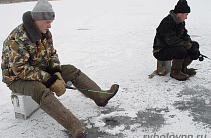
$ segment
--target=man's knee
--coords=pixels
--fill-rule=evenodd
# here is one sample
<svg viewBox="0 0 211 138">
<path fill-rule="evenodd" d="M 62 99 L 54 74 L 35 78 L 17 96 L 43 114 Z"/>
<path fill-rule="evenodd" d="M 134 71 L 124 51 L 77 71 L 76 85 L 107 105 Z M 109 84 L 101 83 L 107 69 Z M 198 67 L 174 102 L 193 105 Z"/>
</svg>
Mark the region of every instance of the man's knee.
<svg viewBox="0 0 211 138">
<path fill-rule="evenodd" d="M 53 94 L 53 92 L 42 83 L 38 81 L 34 81 L 34 82 L 31 87 L 33 91 L 31 95 L 32 99 L 38 103 L 39 105 L 45 97 L 51 94 Z"/>
<path fill-rule="evenodd" d="M 79 68 L 78 70 L 75 66 L 71 65 L 62 65 L 62 76 L 65 82 L 70 81 L 74 82 L 76 80 L 80 74 L 81 72 Z"/>
<path fill-rule="evenodd" d="M 186 48 L 182 47 L 179 47 L 175 49 L 175 51 L 174 58 L 177 59 L 184 59 L 186 56 L 187 52 Z"/>
</svg>

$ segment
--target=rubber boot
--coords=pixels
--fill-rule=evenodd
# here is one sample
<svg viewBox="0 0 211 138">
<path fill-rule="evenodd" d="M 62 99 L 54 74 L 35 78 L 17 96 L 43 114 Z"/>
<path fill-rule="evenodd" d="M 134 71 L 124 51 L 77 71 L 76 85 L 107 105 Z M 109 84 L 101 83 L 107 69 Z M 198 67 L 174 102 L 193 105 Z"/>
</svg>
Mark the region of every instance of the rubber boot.
<svg viewBox="0 0 211 138">
<path fill-rule="evenodd" d="M 192 63 L 192 58 L 191 60 L 188 54 L 184 60 L 183 65 L 182 72 L 189 75 L 190 76 L 197 74 L 196 73 L 195 69 L 193 68 L 188 69 L 187 66 L 190 65 L 191 61 Z"/>
<path fill-rule="evenodd" d="M 173 78 L 177 79 L 177 80 L 181 81 L 188 80 L 186 79 L 190 76 L 186 74 L 181 71 L 182 69 L 182 67 L 184 59 L 173 59 L 172 63 L 170 76 Z"/>
<path fill-rule="evenodd" d="M 65 108 L 61 102 L 52 94 L 49 95 L 43 99 L 40 105 L 40 108 L 46 112 L 46 113 L 52 117 L 65 128 L 70 132 L 73 138 L 84 138 L 86 137 L 86 130 L 83 125 L 69 110 Z M 83 136 L 84 134 L 84 137 Z"/>
<path fill-rule="evenodd" d="M 115 84 L 111 86 L 110 90 L 104 91 L 102 91 L 100 87 L 86 75 L 82 72 L 81 72 L 76 81 L 73 82 L 73 85 L 81 92 L 87 97 L 93 100 L 97 105 L 102 107 L 106 106 L 109 100 L 117 93 L 119 86 L 120 85 Z M 107 92 L 108 93 L 103 93 L 103 92 Z M 88 91 L 91 90 L 93 91 Z"/>
</svg>

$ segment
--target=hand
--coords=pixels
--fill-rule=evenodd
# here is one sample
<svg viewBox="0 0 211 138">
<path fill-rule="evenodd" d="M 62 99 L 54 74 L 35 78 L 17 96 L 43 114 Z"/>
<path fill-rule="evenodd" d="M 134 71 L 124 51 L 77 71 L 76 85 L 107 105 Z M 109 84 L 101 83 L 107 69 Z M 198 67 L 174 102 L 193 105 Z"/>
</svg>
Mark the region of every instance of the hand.
<svg viewBox="0 0 211 138">
<path fill-rule="evenodd" d="M 200 52 L 198 48 L 194 45 L 192 45 L 192 46 L 188 51 L 187 49 L 188 53 L 189 57 L 190 55 L 190 59 L 195 60 L 197 60 L 199 58 L 200 54 Z"/>
<path fill-rule="evenodd" d="M 61 72 L 57 72 L 53 74 L 57 75 L 59 80 L 63 80 L 62 81 L 64 85 L 64 86 L 68 86 L 67 85 L 63 79 L 60 73 Z"/>
<path fill-rule="evenodd" d="M 185 46 L 188 51 L 192 46 L 192 44 L 188 42 L 185 42 Z"/>
<path fill-rule="evenodd" d="M 195 48 L 199 49 L 199 43 L 195 41 L 192 41 L 192 43 L 191 41 L 192 47 L 197 47 Z"/>
<path fill-rule="evenodd" d="M 55 92 L 58 97 L 62 95 L 66 92 L 66 89 L 64 84 L 64 80 L 57 79 L 50 87 L 50 90 L 54 92 Z"/>
</svg>

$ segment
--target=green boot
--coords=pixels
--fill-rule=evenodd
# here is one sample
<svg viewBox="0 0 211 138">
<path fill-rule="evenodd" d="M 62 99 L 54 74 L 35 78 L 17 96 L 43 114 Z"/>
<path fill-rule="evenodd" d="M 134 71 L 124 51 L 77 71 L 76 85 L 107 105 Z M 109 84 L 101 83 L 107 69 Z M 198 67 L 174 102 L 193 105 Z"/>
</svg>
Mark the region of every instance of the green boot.
<svg viewBox="0 0 211 138">
<path fill-rule="evenodd" d="M 190 76 L 197 74 L 196 73 L 195 69 L 193 68 L 188 69 L 187 66 L 190 65 L 190 64 L 192 61 L 188 55 L 187 55 L 185 59 L 184 60 L 182 68 L 182 72 L 189 75 Z"/>
<path fill-rule="evenodd" d="M 176 79 L 180 81 L 183 81 L 188 79 L 189 75 L 186 74 L 181 71 L 182 70 L 182 66 L 184 59 L 173 59 L 172 62 L 171 72 L 170 75 L 171 77 Z"/>
<path fill-rule="evenodd" d="M 50 95 L 49 95 L 43 99 L 40 105 L 40 108 L 46 112 L 46 113 L 52 117 L 65 128 L 70 132 L 73 138 L 80 138 L 82 134 L 86 134 L 86 130 L 83 125 L 69 110 L 65 108 L 61 102 L 52 94 Z"/>
<path fill-rule="evenodd" d="M 109 100 L 117 93 L 119 86 L 120 85 L 115 84 L 111 86 L 110 90 L 104 91 L 102 91 L 100 87 L 86 75 L 82 72 L 81 72 L 76 81 L 73 82 L 73 85 L 81 92 L 87 97 L 93 100 L 94 100 L 94 101 L 98 106 L 102 106 L 102 107 L 106 106 Z M 87 90 L 92 90 L 96 92 L 89 91 Z M 99 93 L 101 92 L 108 92 L 106 93 Z M 108 93 L 112 93 L 113 94 L 108 94 Z"/>
</svg>

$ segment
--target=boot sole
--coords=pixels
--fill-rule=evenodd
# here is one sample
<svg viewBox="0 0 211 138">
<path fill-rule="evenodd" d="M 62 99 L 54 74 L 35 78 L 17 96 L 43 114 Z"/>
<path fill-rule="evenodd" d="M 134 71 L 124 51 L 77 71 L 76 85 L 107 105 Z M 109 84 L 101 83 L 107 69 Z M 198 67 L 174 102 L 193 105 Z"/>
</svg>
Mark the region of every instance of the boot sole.
<svg viewBox="0 0 211 138">
<path fill-rule="evenodd" d="M 175 79 L 180 81 L 184 81 L 188 79 L 190 77 L 187 77 L 183 79 L 178 79 L 174 77 L 170 74 L 171 77 Z"/>
<path fill-rule="evenodd" d="M 196 75 L 197 72 L 193 73 L 194 74 L 189 74 L 182 71 L 184 73 L 189 75 L 189 77 Z M 198 69 L 193 69 L 196 70 Z"/>
<path fill-rule="evenodd" d="M 81 133 L 75 138 L 86 138 L 87 134 L 89 133 L 87 132 L 83 132 L 85 133 Z"/>
<path fill-rule="evenodd" d="M 102 103 L 98 104 L 97 105 L 101 107 L 105 107 L 108 103 L 108 102 L 111 98 L 115 96 L 119 88 L 119 85 L 117 85 L 117 87 L 113 95 L 106 100 Z"/>
</svg>

